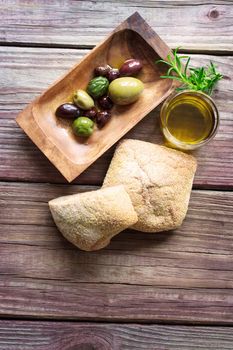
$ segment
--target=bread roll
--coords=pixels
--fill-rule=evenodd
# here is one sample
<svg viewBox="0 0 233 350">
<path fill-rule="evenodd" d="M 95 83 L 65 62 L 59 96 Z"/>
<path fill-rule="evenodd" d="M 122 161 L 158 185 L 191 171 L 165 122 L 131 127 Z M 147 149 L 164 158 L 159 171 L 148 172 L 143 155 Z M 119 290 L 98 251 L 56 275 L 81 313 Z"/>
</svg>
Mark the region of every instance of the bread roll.
<svg viewBox="0 0 233 350">
<path fill-rule="evenodd" d="M 119 184 L 123 184 L 129 195 L 133 204 L 134 208 L 138 215 L 138 221 L 131 228 L 145 232 L 156 232 L 174 229 L 181 225 L 187 211 L 193 180 L 196 169 L 196 161 L 194 157 L 176 150 L 142 141 L 128 139 L 122 142 L 116 150 L 104 181 L 103 187 L 105 187 Z"/>
<path fill-rule="evenodd" d="M 89 251 L 101 249 L 109 244 L 111 238 L 123 230 L 137 222 L 137 215 L 133 207 L 129 196 L 122 185 L 97 190 L 95 191 L 60 197 L 49 202 L 49 206 L 54 220 L 58 228 L 65 238 L 82 250 Z"/>
</svg>

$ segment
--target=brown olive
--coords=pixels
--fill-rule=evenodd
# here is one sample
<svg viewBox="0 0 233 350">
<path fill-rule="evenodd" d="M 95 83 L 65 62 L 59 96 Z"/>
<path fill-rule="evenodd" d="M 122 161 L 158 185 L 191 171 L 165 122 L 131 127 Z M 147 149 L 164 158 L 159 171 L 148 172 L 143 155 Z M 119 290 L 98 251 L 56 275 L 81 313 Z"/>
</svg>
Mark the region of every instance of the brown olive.
<svg viewBox="0 0 233 350">
<path fill-rule="evenodd" d="M 105 77 L 111 69 L 112 68 L 108 65 L 104 65 L 106 66 L 99 66 L 95 68 L 95 75 L 98 76 L 103 76 Z"/>
<path fill-rule="evenodd" d="M 119 70 L 117 69 L 111 69 L 107 74 L 106 76 L 107 78 L 110 82 L 118 78 L 119 78 L 120 74 Z"/>
<path fill-rule="evenodd" d="M 61 105 L 57 108 L 57 109 L 55 113 L 57 117 L 67 118 L 69 119 L 74 118 L 78 118 L 81 114 L 81 109 L 79 108 L 75 105 L 71 103 L 65 103 Z"/>
<path fill-rule="evenodd" d="M 110 119 L 111 117 L 111 112 L 109 111 L 101 111 L 97 113 L 96 119 L 96 123 L 99 129 L 103 128 Z"/>
<path fill-rule="evenodd" d="M 112 100 L 111 100 L 109 96 L 103 96 L 99 98 L 98 102 L 100 106 L 101 107 L 106 110 L 110 110 L 113 106 L 114 104 Z"/>
<path fill-rule="evenodd" d="M 84 115 L 89 118 L 93 120 L 94 120 L 98 111 L 97 111 L 96 107 L 92 107 L 91 109 L 84 111 Z"/>
<path fill-rule="evenodd" d="M 142 68 L 142 64 L 140 60 L 136 59 L 129 59 L 124 62 L 119 71 L 120 71 L 120 74 L 122 77 L 127 76 L 132 76 L 136 75 L 140 72 Z"/>
</svg>

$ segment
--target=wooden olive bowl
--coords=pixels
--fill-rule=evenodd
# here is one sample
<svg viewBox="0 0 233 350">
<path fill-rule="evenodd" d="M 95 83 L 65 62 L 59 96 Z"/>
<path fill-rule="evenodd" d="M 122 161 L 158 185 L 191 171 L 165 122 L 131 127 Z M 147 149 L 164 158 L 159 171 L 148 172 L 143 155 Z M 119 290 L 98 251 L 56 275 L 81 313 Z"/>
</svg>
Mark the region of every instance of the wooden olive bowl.
<svg viewBox="0 0 233 350">
<path fill-rule="evenodd" d="M 135 13 L 115 29 L 113 33 L 87 55 L 70 71 L 64 77 L 54 84 L 22 112 L 17 119 L 18 123 L 42 151 L 59 170 L 67 180 L 71 181 L 82 172 L 153 109 L 173 91 L 174 85 L 171 80 L 159 78 L 168 70 L 164 64 L 156 64 L 157 60 L 161 58 L 165 59 L 170 51 L 168 47 L 138 13 Z M 137 101 L 129 105 L 123 106 L 114 106 L 112 110 L 112 118 L 106 126 L 100 130 L 96 127 L 90 138 L 84 139 L 75 136 L 71 127 L 72 121 L 62 119 L 55 116 L 55 112 L 58 106 L 69 101 L 76 89 L 86 89 L 88 83 L 93 77 L 93 73 L 96 66 L 108 64 L 117 68 L 128 58 L 137 58 L 142 61 L 143 69 L 137 76 L 144 84 L 144 90 Z"/>
</svg>

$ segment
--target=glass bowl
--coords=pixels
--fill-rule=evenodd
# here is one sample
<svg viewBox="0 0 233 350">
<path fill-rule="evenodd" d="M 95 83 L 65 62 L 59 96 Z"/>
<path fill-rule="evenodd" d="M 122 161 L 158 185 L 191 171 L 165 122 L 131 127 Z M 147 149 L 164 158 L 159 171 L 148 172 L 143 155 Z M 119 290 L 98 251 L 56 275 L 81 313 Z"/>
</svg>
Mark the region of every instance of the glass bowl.
<svg viewBox="0 0 233 350">
<path fill-rule="evenodd" d="M 160 114 L 161 129 L 165 138 L 171 146 L 183 150 L 193 150 L 198 148 L 208 143 L 215 135 L 217 131 L 219 124 L 219 115 L 218 110 L 215 103 L 211 97 L 204 93 L 199 91 L 183 90 L 185 91 L 176 92 L 172 93 L 165 101 L 162 106 Z M 178 105 L 178 102 L 182 109 L 182 104 L 192 104 L 196 108 L 200 105 L 203 110 L 207 113 L 211 113 L 211 125 L 210 130 L 206 137 L 196 141 L 184 141 L 180 139 L 172 134 L 171 128 L 169 128 L 169 117 L 171 117 L 171 112 L 174 107 Z M 180 129 L 182 134 L 181 127 Z"/>
</svg>

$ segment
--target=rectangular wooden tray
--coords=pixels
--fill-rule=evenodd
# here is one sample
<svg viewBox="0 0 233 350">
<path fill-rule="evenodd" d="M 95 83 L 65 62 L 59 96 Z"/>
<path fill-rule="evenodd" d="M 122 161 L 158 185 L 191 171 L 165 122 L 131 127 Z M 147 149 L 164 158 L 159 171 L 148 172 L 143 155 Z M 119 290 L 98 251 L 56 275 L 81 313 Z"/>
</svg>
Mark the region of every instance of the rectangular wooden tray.
<svg viewBox="0 0 233 350">
<path fill-rule="evenodd" d="M 166 59 L 170 49 L 137 12 L 122 23 L 101 43 L 97 46 L 76 65 L 63 77 L 55 83 L 21 112 L 16 119 L 17 123 L 69 182 L 80 174 L 117 141 L 169 95 L 173 91 L 175 86 L 171 80 L 163 79 L 159 77 L 167 71 L 164 64 L 154 64 L 160 58 Z M 90 138 L 83 140 L 76 137 L 71 128 L 71 121 L 57 119 L 54 112 L 59 105 L 67 101 L 76 89 L 85 89 L 89 81 L 93 76 L 94 67 L 106 64 L 117 67 L 129 58 L 139 58 L 143 64 L 143 69 L 137 77 L 143 81 L 145 88 L 138 101 L 130 105 L 124 106 L 115 106 L 112 111 L 112 117 L 109 123 L 101 130 L 96 129 Z"/>
</svg>

